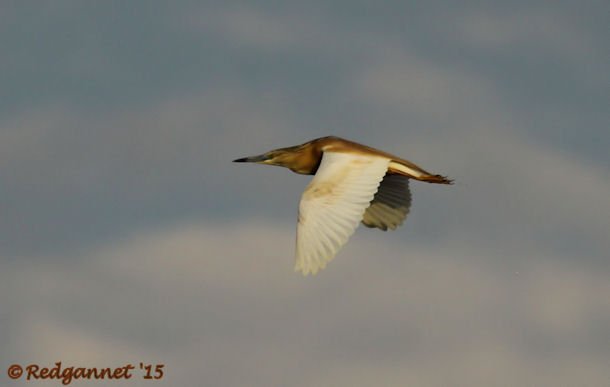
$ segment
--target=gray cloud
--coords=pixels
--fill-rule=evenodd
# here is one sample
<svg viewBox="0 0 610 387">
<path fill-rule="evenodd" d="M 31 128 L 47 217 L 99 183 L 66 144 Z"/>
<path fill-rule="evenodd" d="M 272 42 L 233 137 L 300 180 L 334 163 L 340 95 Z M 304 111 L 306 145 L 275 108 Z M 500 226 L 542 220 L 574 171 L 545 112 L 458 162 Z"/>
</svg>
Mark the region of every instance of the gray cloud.
<svg viewBox="0 0 610 387">
<path fill-rule="evenodd" d="M 540 8 L 529 9 L 509 12 L 487 11 L 475 11 L 464 14 L 459 26 L 463 39 L 467 42 L 478 45 L 490 50 L 504 50 L 508 47 L 514 46 L 544 48 L 545 50 L 554 51 L 559 55 L 571 60 L 579 61 L 583 60 L 588 61 L 592 56 L 597 54 L 594 41 L 586 32 L 580 29 L 570 16 L 558 11 Z"/>
<path fill-rule="evenodd" d="M 49 232 L 61 245 L 94 232 L 105 234 L 109 227 L 120 229 L 124 225 L 131 227 L 150 215 L 162 218 L 200 207 L 202 211 L 214 213 L 217 208 L 226 208 L 228 199 L 239 195 L 239 188 L 232 179 L 221 178 L 236 170 L 231 161 L 246 152 L 263 152 L 284 138 L 286 143 L 294 138 L 295 124 L 289 108 L 273 93 L 263 96 L 254 94 L 250 91 L 229 88 L 210 90 L 207 94 L 174 99 L 143 109 L 118 113 L 110 117 L 105 115 L 88 115 L 62 107 L 34 110 L 0 124 L 0 157 L 5 168 L 0 173 L 6 185 L 5 195 L 12 204 L 0 225 L 3 230 L 4 247 L 14 252 L 34 245 Z M 257 136 L 245 137 L 243 131 L 251 131 Z"/>
</svg>

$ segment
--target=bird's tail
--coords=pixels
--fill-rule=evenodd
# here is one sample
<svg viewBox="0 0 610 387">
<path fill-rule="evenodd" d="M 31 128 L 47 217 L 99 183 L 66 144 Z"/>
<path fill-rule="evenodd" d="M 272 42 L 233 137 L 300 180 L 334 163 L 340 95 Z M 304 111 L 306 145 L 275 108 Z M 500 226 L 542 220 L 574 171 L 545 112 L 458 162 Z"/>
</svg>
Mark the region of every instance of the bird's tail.
<svg viewBox="0 0 610 387">
<path fill-rule="evenodd" d="M 450 185 L 453 184 L 453 180 L 441 175 L 424 175 L 426 176 L 421 176 L 416 179 L 418 180 L 425 181 L 425 182 L 437 184 L 446 184 Z"/>
<path fill-rule="evenodd" d="M 432 174 L 418 166 L 406 160 L 391 160 L 389 167 L 389 172 L 398 174 L 412 178 L 418 180 L 430 183 L 441 184 L 453 184 L 453 180 L 449 179 L 444 176 L 436 174 Z"/>
</svg>

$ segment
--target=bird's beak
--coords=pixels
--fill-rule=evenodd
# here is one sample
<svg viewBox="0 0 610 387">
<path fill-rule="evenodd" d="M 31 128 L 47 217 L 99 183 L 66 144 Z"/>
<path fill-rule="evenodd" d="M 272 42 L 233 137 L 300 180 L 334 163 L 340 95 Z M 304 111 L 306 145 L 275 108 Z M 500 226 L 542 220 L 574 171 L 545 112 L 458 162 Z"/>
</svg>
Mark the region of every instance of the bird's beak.
<svg viewBox="0 0 610 387">
<path fill-rule="evenodd" d="M 269 160 L 269 159 L 266 154 L 255 156 L 240 158 L 232 161 L 235 162 L 244 162 L 261 163 L 266 161 Z"/>
</svg>

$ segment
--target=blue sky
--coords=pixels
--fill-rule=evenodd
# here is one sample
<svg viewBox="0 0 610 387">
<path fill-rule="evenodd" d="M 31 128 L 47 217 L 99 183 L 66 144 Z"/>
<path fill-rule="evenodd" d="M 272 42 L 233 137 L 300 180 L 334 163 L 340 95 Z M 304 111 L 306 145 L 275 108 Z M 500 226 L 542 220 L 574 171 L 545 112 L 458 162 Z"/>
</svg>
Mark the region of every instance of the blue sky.
<svg viewBox="0 0 610 387">
<path fill-rule="evenodd" d="M 609 299 L 610 171 L 608 8 L 602 1 L 486 3 L 420 2 L 308 2 L 149 2 L 145 3 L 58 1 L 0 6 L 0 165 L 2 212 L 0 219 L 0 364 L 62 361 L 100 366 L 148 360 L 167 364 L 166 385 L 191 385 L 202 379 L 212 385 L 234 385 L 246 379 L 253 385 L 492 385 L 604 385 L 610 376 L 610 306 Z M 412 183 L 413 208 L 404 226 L 391 234 L 360 228 L 328 268 L 313 279 L 292 273 L 296 211 L 299 197 L 309 178 L 277 168 L 231 164 L 232 159 L 300 143 L 332 133 L 408 158 L 427 169 L 456 179 L 451 187 Z"/>
</svg>

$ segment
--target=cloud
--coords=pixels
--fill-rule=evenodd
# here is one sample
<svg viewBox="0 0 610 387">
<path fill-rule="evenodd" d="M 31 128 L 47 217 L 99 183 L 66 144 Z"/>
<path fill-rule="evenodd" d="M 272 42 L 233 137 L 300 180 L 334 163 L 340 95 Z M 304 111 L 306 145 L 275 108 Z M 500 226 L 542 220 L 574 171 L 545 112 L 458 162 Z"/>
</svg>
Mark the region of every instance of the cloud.
<svg viewBox="0 0 610 387">
<path fill-rule="evenodd" d="M 43 249 L 88 239 L 86 233 L 93 237 L 121 230 L 122 225 L 133 226 L 140 214 L 166 213 L 175 214 L 182 205 L 210 210 L 226 206 L 230 195 L 239 195 L 239 181 L 222 178 L 236 168 L 230 161 L 251 152 L 262 152 L 280 144 L 293 142 L 296 125 L 290 109 L 277 93 L 260 94 L 248 89 L 228 86 L 207 90 L 203 94 L 169 98 L 160 103 L 138 109 L 96 113 L 61 105 L 42 107 L 24 111 L 0 122 L 0 177 L 4 183 L 6 200 L 10 204 L 0 223 L 2 246 L 16 254 L 41 244 Z"/>
<path fill-rule="evenodd" d="M 546 7 L 542 8 L 534 6 L 525 8 L 474 10 L 464 10 L 450 16 L 444 15 L 451 32 L 450 39 L 465 50 L 476 50 L 480 59 L 505 57 L 515 61 L 529 71 L 522 76 L 529 80 L 535 73 L 544 83 L 547 73 L 558 72 L 561 76 L 554 81 L 560 86 L 550 85 L 546 87 L 560 87 L 564 83 L 573 89 L 575 85 L 587 88 L 586 96 L 591 93 L 597 94 L 608 60 L 602 53 L 607 52 L 602 41 L 595 32 L 596 15 L 587 10 L 582 13 L 572 9 L 552 8 Z M 546 69 L 546 73 L 541 73 L 541 69 Z"/>
<path fill-rule="evenodd" d="M 355 73 L 350 83 L 352 86 L 351 93 L 357 95 L 375 109 L 387 111 L 402 117 L 410 117 L 410 120 L 425 120 L 431 127 L 435 122 L 440 126 L 449 126 L 457 121 L 495 119 L 501 110 L 501 103 L 492 84 L 481 77 L 456 68 L 450 68 L 446 65 L 431 61 L 424 57 L 404 48 L 389 46 L 387 53 L 370 62 Z M 480 115 L 475 118 L 471 114 L 475 109 Z M 456 131 L 454 126 L 447 130 Z"/>
<path fill-rule="evenodd" d="M 542 48 L 570 59 L 579 59 L 583 57 L 588 57 L 595 53 L 595 44 L 587 33 L 577 28 L 577 24 L 571 19 L 571 15 L 567 15 L 555 9 L 534 9 L 480 11 L 466 12 L 456 19 L 458 23 L 458 33 L 464 40 L 472 44 L 483 48 L 499 50 L 517 46 Z"/>
<path fill-rule="evenodd" d="M 336 17 L 344 17 L 342 13 L 333 15 L 306 7 L 268 8 L 250 5 L 246 6 L 241 5 L 221 8 L 205 7 L 190 9 L 180 22 L 189 30 L 199 34 L 203 32 L 213 39 L 218 41 L 243 55 L 255 52 L 278 55 L 287 55 L 308 66 L 319 66 L 325 64 L 325 72 L 338 63 L 343 64 L 340 69 L 344 71 L 373 56 L 387 47 L 388 36 L 361 24 L 345 23 L 338 23 Z M 281 67 L 284 72 L 299 65 L 282 63 Z"/>
<path fill-rule="evenodd" d="M 470 384 L 500 385 L 497 383 L 550 385 L 559 383 L 599 385 L 607 378 L 608 349 L 602 343 L 607 334 L 609 315 L 607 272 L 559 259 L 536 246 L 514 247 L 513 256 L 537 256 L 535 261 L 502 261 L 510 258 L 487 248 L 447 241 L 429 245 L 408 238 L 361 228 L 333 262 L 318 276 L 305 278 L 293 272 L 294 224 L 273 224 L 259 218 L 237 222 L 180 224 L 131 236 L 82 254 L 68 264 L 60 256 L 5 264 L 1 282 L 12 292 L 2 292 L 3 315 L 7 316 L 10 339 L 0 355 L 9 362 L 52 362 L 63 359 L 88 365 L 108 366 L 124 362 L 150 361 L 167 363 L 165 384 L 201 380 L 218 386 L 248 380 L 254 385 L 350 385 L 359 380 L 398 386 L 406 381 L 419 385 Z"/>
<path fill-rule="evenodd" d="M 252 8 L 239 7 L 213 11 L 208 9 L 189 15 L 190 25 L 195 28 L 218 33 L 229 41 L 242 46 L 272 50 L 289 48 L 297 43 L 302 43 L 302 36 L 297 30 L 307 25 L 295 19 L 288 23 L 286 15 L 279 17 L 266 12 L 258 11 Z M 312 27 L 310 31 L 316 31 Z"/>
<path fill-rule="evenodd" d="M 124 179 L 131 180 L 145 168 L 153 171 L 142 178 L 153 179 L 159 175 L 167 179 L 168 169 L 172 175 L 178 167 L 201 170 L 207 174 L 206 164 L 219 164 L 219 151 L 246 145 L 241 138 L 232 134 L 250 130 L 256 134 L 248 143 L 261 146 L 269 142 L 270 138 L 292 129 L 289 109 L 280 101 L 280 97 L 272 93 L 261 95 L 239 88 L 223 87 L 209 90 L 201 95 L 170 98 L 158 104 L 130 111 L 115 110 L 111 116 L 80 111 L 63 106 L 54 106 L 30 110 L 2 122 L 0 149 L 3 164 L 24 173 L 9 174 L 5 169 L 6 176 L 14 179 L 27 176 L 29 181 L 45 179 L 43 186 L 92 183 L 87 179 L 110 178 L 126 175 Z M 232 154 L 225 157 L 230 162 Z"/>
</svg>

